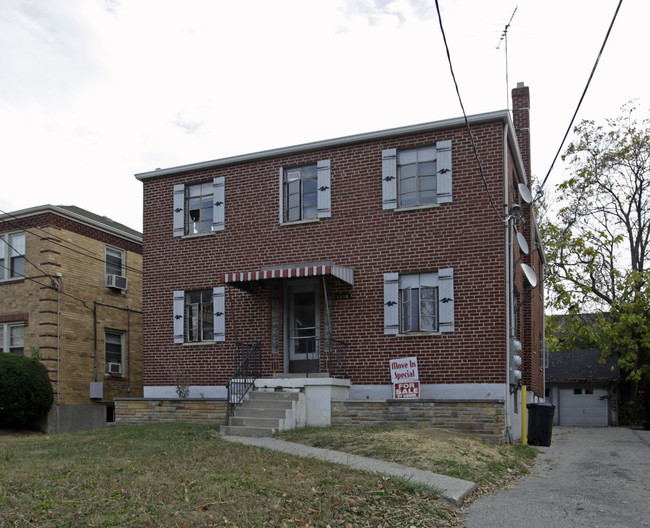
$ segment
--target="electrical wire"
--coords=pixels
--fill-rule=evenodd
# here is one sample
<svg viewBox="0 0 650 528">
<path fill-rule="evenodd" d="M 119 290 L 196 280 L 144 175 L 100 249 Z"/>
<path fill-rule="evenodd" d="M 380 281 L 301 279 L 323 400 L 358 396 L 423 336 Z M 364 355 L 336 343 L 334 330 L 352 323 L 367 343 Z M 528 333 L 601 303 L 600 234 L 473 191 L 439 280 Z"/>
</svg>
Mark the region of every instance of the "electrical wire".
<svg viewBox="0 0 650 528">
<path fill-rule="evenodd" d="M 478 152 L 477 147 L 465 109 L 462 100 L 453 67 L 449 49 L 442 21 L 438 0 L 436 0 L 435 3 L 441 32 L 445 48 L 449 66 L 456 92 L 464 118 L 466 127 L 468 131 L 473 150 L 474 155 L 477 161 L 481 178 L 491 206 L 500 221 L 505 221 L 504 217 L 499 212 L 494 202 L 488 187 L 483 168 Z"/>
<path fill-rule="evenodd" d="M 549 169 L 539 189 L 534 201 L 537 201 L 543 195 L 543 188 L 546 183 L 563 148 L 565 142 L 571 130 L 576 117 L 587 92 L 603 52 L 620 9 L 623 0 L 619 0 L 616 10 L 612 19 L 601 47 L 594 64 L 587 82 L 571 120 Z"/>
<path fill-rule="evenodd" d="M 9 248 L 14 251 L 15 255 L 22 256 L 23 259 L 37 270 L 47 277 L 51 277 L 51 274 L 46 272 L 28 259 L 25 254 L 21 254 L 15 247 L 10 244 L 8 240 L 10 238 L 7 236 L 5 237 L 0 237 L 0 242 L 2 242 Z M 7 254 L 8 258 L 7 257 L 8 262 L 11 258 L 11 254 Z M 11 269 L 9 267 L 3 266 L 7 269 Z"/>
<path fill-rule="evenodd" d="M 20 273 L 15 274 L 24 279 L 33 282 L 43 288 L 56 290 L 58 289 L 51 285 L 44 284 L 33 278 Z M 86 301 L 73 295 L 63 292 L 65 291 L 60 290 L 60 294 L 75 300 L 81 303 L 86 308 L 90 309 L 87 304 Z M 48 274 L 44 274 L 45 277 L 49 278 L 54 281 L 55 279 Z M 4 265 L 0 265 L 3 268 L 8 270 L 10 268 Z"/>
<path fill-rule="evenodd" d="M 51 239 L 51 243 L 82 256 L 90 258 L 101 262 L 105 262 L 105 257 L 101 257 L 94 254 L 82 246 L 69 241 L 67 241 L 68 246 L 62 242 L 58 242 L 53 239 L 53 234 L 40 227 L 37 226 L 31 229 L 23 227 L 21 227 L 22 231 L 29 233 L 42 240 L 45 238 Z M 10 213 L 4 211 L 0 209 L 0 213 L 7 216 L 20 223 L 24 223 L 24 219 L 17 217 Z M 123 267 L 126 271 L 130 271 L 134 273 L 142 274 L 142 270 L 125 265 Z M 35 233 L 32 229 L 37 229 L 48 236 L 44 237 Z M 10 220 L 4 219 L 0 219 L 0 222 L 9 224 Z M 72 247 L 80 248 L 82 251 L 77 250 Z"/>
</svg>

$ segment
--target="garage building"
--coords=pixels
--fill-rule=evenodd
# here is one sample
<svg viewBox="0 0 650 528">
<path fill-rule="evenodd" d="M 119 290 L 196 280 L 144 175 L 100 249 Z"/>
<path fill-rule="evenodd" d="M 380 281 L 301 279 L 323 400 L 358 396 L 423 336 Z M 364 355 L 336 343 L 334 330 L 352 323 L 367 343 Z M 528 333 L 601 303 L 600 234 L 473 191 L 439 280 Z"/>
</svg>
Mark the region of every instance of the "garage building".
<svg viewBox="0 0 650 528">
<path fill-rule="evenodd" d="M 605 426 L 618 424 L 618 384 L 620 373 L 616 357 L 610 356 L 604 364 L 600 363 L 602 351 L 598 349 L 585 350 L 559 351 L 549 353 L 549 364 L 546 370 L 546 401 L 555 405 L 554 425 L 573 426 Z"/>
</svg>

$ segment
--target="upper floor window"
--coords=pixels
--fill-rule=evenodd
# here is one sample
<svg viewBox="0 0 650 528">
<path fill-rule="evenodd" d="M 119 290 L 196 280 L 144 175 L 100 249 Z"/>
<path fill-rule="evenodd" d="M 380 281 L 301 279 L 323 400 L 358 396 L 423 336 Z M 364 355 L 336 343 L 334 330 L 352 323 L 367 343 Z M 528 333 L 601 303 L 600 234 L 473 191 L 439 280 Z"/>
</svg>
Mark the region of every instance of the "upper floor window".
<svg viewBox="0 0 650 528">
<path fill-rule="evenodd" d="M 436 203 L 437 180 L 437 160 L 435 147 L 422 148 L 398 151 L 397 155 L 398 187 L 398 200 L 401 207 L 430 204 Z"/>
<path fill-rule="evenodd" d="M 216 287 L 210 290 L 180 291 L 174 292 L 173 310 L 174 318 L 174 343 L 192 342 L 221 341 L 225 340 L 225 287 Z"/>
<path fill-rule="evenodd" d="M 449 332 L 454 332 L 453 268 L 445 268 L 436 272 L 400 274 L 396 273 L 384 273 L 384 334 L 403 334 Z"/>
<path fill-rule="evenodd" d="M 452 200 L 451 141 L 440 141 L 436 145 L 402 150 L 392 149 L 387 149 L 382 152 L 382 174 L 383 208 L 390 209 L 429 205 L 448 202 Z"/>
<path fill-rule="evenodd" d="M 4 324 L 0 324 L 0 352 L 12 353 L 20 355 L 24 355 L 24 323 L 6 323 Z"/>
<path fill-rule="evenodd" d="M 280 173 L 280 223 L 291 222 L 327 217 L 331 216 L 331 176 L 329 160 L 322 160 L 313 165 L 291 168 L 281 168 Z"/>
<path fill-rule="evenodd" d="M 107 275 L 113 275 L 124 276 L 124 251 L 120 249 L 112 247 L 106 246 L 105 254 L 106 256 L 105 262 L 106 262 L 105 270 Z"/>
<path fill-rule="evenodd" d="M 317 218 L 317 169 L 316 164 L 304 167 L 285 170 L 284 183 L 285 215 L 285 221 L 293 221 Z"/>
<path fill-rule="evenodd" d="M 204 234 L 225 229 L 225 177 L 216 177 L 212 181 L 189 185 L 179 184 L 174 186 L 174 209 L 173 216 L 174 236 Z"/>
<path fill-rule="evenodd" d="M 21 233 L 17 234 L 6 234 L 0 235 L 0 280 L 4 280 L 14 278 L 20 278 L 24 277 L 25 271 L 25 234 Z"/>
</svg>

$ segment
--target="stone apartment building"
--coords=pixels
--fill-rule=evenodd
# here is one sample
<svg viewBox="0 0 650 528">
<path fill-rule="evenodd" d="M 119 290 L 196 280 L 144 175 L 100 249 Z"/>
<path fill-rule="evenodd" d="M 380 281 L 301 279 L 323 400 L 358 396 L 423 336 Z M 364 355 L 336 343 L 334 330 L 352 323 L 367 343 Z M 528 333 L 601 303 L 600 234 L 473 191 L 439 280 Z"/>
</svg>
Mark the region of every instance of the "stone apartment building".
<svg viewBox="0 0 650 528">
<path fill-rule="evenodd" d="M 114 397 L 142 396 L 142 233 L 74 206 L 45 205 L 0 215 L 0 352 L 28 355 L 38 354 L 48 371 L 54 392 L 54 405 L 43 428 L 49 432 L 60 432 L 101 427 L 114 419 Z"/>
<path fill-rule="evenodd" d="M 415 358 L 418 394 L 407 413 L 428 405 L 427 420 L 446 426 L 444 413 L 462 430 L 484 433 L 506 441 L 521 436 L 521 383 L 527 384 L 529 401 L 543 398 L 543 304 L 542 291 L 543 255 L 530 197 L 529 90 L 523 85 L 513 90 L 513 116 L 503 110 L 469 117 L 470 135 L 464 117 L 340 138 L 137 174 L 144 190 L 144 294 L 143 377 L 145 398 L 173 399 L 180 384 L 188 388 L 190 397 L 227 399 L 249 354 L 259 353 L 261 365 L 256 387 L 300 391 L 324 378 L 322 384 L 339 387 L 316 397 L 321 401 L 332 400 L 326 412 L 339 412 L 339 419 L 368 412 L 368 406 L 386 411 L 377 421 L 388 421 L 399 396 L 390 369 L 394 359 Z M 452 405 L 480 410 L 465 420 Z M 480 408 L 491 415 L 482 422 Z"/>
</svg>

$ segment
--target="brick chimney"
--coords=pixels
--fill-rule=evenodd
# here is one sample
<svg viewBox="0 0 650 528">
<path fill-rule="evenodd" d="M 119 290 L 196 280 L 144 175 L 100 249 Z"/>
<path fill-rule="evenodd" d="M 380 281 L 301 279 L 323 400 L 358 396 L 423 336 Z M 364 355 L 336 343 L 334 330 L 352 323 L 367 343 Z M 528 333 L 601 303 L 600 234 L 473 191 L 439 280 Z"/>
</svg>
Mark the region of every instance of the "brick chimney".
<svg viewBox="0 0 650 528">
<path fill-rule="evenodd" d="M 530 135 L 530 97 L 529 88 L 522 82 L 518 82 L 517 87 L 512 90 L 513 120 L 518 143 L 521 153 L 528 181 L 528 187 L 532 186 Z"/>
</svg>

